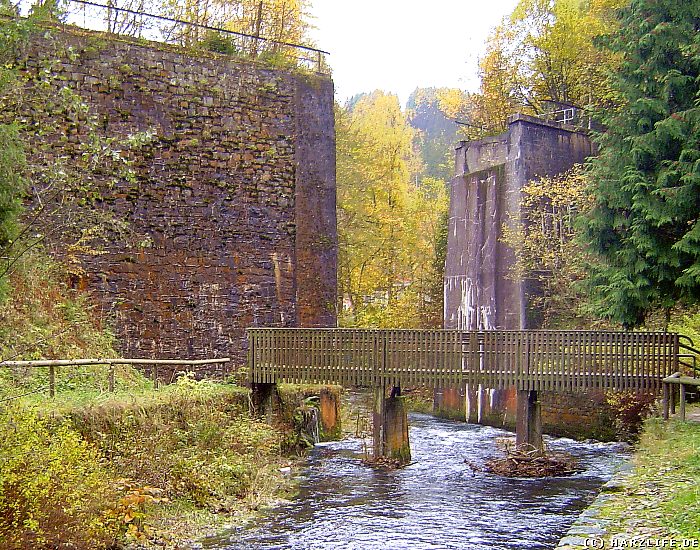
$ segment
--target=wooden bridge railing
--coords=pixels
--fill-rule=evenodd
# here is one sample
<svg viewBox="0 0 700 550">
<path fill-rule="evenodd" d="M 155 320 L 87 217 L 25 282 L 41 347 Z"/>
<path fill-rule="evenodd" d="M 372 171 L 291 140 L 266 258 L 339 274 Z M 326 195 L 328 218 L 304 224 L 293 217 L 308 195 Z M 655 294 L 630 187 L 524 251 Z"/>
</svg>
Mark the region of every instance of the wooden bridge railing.
<svg viewBox="0 0 700 550">
<path fill-rule="evenodd" d="M 566 331 L 489 331 L 335 329 L 249 328 L 249 377 L 252 382 L 333 383 L 364 386 L 421 384 L 444 387 L 464 383 L 485 385 L 492 388 L 514 387 L 530 390 L 576 391 L 594 388 L 660 390 L 662 379 L 678 370 L 679 343 L 677 334 L 660 332 Z"/>
</svg>

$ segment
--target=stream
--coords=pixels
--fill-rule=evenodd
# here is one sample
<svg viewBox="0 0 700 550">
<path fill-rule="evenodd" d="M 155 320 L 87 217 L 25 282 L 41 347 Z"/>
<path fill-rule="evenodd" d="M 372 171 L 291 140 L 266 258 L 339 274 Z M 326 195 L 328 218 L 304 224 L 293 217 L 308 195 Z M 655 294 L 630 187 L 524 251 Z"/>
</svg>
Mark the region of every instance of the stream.
<svg viewBox="0 0 700 550">
<path fill-rule="evenodd" d="M 293 500 L 270 511 L 254 523 L 205 541 L 203 548 L 221 550 L 303 549 L 308 550 L 343 549 L 409 549 L 413 550 L 452 549 L 551 549 L 625 458 L 625 445 L 575 442 L 569 439 L 546 439 L 550 450 L 568 452 L 577 457 L 583 470 L 574 476 L 544 479 L 507 479 L 471 470 L 464 460 L 477 465 L 498 454 L 496 438 L 512 436 L 509 432 L 494 428 L 443 420 L 428 415 L 410 414 L 410 441 L 414 463 L 403 469 L 394 471 L 376 470 L 362 464 L 363 446 L 359 439 L 319 444 L 312 451 L 300 481 L 299 494 Z"/>
</svg>

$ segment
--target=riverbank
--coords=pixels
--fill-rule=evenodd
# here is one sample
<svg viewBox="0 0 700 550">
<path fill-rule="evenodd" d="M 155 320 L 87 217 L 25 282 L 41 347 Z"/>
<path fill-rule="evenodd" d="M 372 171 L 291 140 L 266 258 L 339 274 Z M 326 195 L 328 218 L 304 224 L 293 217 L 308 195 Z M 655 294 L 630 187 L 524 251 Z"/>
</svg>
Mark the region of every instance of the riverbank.
<svg viewBox="0 0 700 550">
<path fill-rule="evenodd" d="M 287 388 L 280 397 L 280 410 L 270 424 L 249 416 L 249 390 L 235 385 L 200 381 L 184 375 L 174 384 L 157 391 L 145 389 L 132 395 L 124 393 L 87 401 L 65 395 L 58 401 L 15 400 L 0 407 L 0 424 L 6 436 L 0 444 L 0 548 L 14 550 L 68 547 L 79 549 L 114 548 L 186 548 L 200 538 L 244 521 L 258 509 L 288 498 L 295 490 L 293 473 L 302 460 L 307 445 L 295 425 L 287 421 L 312 393 L 318 394 L 320 387 Z"/>
<path fill-rule="evenodd" d="M 559 544 L 558 550 L 581 550 L 585 548 L 663 547 L 670 548 L 700 548 L 700 422 L 683 422 L 673 419 L 668 422 L 653 418 L 646 421 L 639 443 L 628 467 L 616 475 L 604 488 L 594 503 L 578 520 Z M 700 411 L 697 405 L 693 410 Z"/>
</svg>

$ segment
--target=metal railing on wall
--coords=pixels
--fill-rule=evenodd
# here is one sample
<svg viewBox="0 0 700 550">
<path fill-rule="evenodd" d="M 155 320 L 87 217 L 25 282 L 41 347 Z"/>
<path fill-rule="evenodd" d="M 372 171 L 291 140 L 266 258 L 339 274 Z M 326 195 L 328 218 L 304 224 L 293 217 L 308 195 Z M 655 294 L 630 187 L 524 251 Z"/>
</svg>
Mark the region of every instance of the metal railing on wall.
<svg viewBox="0 0 700 550">
<path fill-rule="evenodd" d="M 66 23 L 87 29 L 105 32 L 132 38 L 183 46 L 194 49 L 269 62 L 273 64 L 293 68 L 301 68 L 324 75 L 330 75 L 330 69 L 326 58 L 329 52 L 309 46 L 248 34 L 219 27 L 112 5 L 107 5 L 87 0 L 68 0 L 68 8 L 64 16 Z"/>
</svg>

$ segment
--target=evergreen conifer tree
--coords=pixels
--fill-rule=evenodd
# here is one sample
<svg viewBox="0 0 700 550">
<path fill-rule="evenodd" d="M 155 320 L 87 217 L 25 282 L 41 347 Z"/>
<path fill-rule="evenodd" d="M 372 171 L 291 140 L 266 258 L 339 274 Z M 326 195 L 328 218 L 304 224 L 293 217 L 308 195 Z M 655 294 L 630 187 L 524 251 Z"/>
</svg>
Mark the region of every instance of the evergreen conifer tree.
<svg viewBox="0 0 700 550">
<path fill-rule="evenodd" d="M 629 328 L 641 324 L 650 310 L 700 302 L 700 0 L 633 0 L 628 7 L 620 11 L 621 27 L 605 46 L 623 58 L 619 71 L 610 78 L 622 102 L 600 117 L 607 129 L 598 139 L 600 155 L 591 162 L 591 190 L 596 204 L 582 221 L 582 236 L 593 257 L 589 273 L 591 304 L 595 312 Z"/>
</svg>

